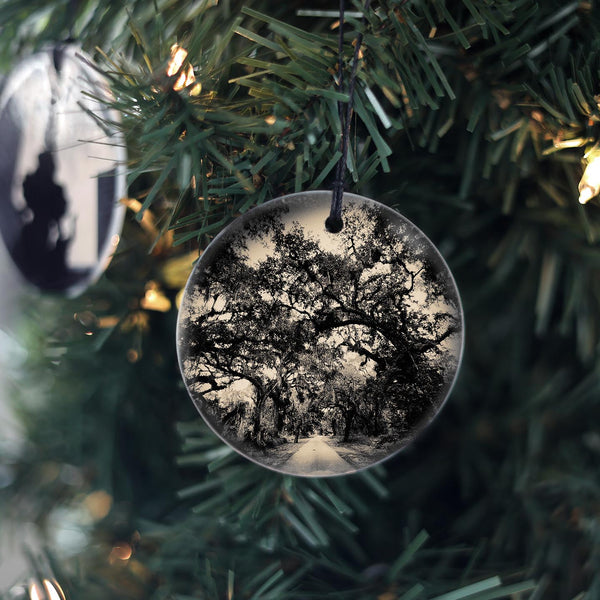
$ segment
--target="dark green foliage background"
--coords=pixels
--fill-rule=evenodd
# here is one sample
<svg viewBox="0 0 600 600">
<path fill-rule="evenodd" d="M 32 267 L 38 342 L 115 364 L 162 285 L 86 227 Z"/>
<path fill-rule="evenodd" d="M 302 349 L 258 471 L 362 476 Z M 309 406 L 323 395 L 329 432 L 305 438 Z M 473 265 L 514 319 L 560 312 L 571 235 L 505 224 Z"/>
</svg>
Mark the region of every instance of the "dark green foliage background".
<svg viewBox="0 0 600 600">
<path fill-rule="evenodd" d="M 162 232 L 174 232 L 176 246 L 150 253 L 153 242 L 130 214 L 118 255 L 101 281 L 78 300 L 29 297 L 20 329 L 29 356 L 11 384 L 29 440 L 22 456 L 12 458 L 17 479 L 2 492 L 2 517 L 37 521 L 43 531 L 52 507 L 75 505 L 96 489 L 114 497 L 111 513 L 94 524 L 89 544 L 76 560 L 65 561 L 51 544 L 44 560 L 34 556 L 32 573 L 51 569 L 73 598 L 375 598 L 382 600 L 440 597 L 479 600 L 498 597 L 593 600 L 600 597 L 599 397 L 598 338 L 600 330 L 599 214 L 597 200 L 582 208 L 576 200 L 584 152 L 595 145 L 598 133 L 600 21 L 596 2 L 451 0 L 376 1 L 366 23 L 348 188 L 398 208 L 432 238 L 454 271 L 466 316 L 466 352 L 457 386 L 441 414 L 415 444 L 382 467 L 350 477 L 328 480 L 292 479 L 267 472 L 233 455 L 200 424 L 180 380 L 174 351 L 175 308 L 165 314 L 139 309 L 147 281 L 157 281 L 172 301 L 181 286 L 166 276 L 174 257 L 207 243 L 234 215 L 282 193 L 329 186 L 335 162 L 339 127 L 333 78 L 336 42 L 330 19 L 296 16 L 304 2 L 153 2 L 2 0 L 0 4 L 0 60 L 5 69 L 42 44 L 75 35 L 109 75 L 115 106 L 123 111 L 131 161 L 130 193 L 152 211 Z M 173 91 L 164 71 L 173 42 L 184 44 L 204 90 L 199 97 Z M 45 476 L 50 466 L 74 465 L 83 474 L 76 484 Z M 130 561 L 109 562 L 111 547 L 128 539 L 135 551 Z M 345 50 L 348 65 L 358 18 L 348 20 Z M 116 315 L 121 323 L 109 330 L 97 327 L 99 317 Z M 337 8 L 321 0 L 308 8 Z M 127 360 L 133 348 L 140 360 Z"/>
</svg>

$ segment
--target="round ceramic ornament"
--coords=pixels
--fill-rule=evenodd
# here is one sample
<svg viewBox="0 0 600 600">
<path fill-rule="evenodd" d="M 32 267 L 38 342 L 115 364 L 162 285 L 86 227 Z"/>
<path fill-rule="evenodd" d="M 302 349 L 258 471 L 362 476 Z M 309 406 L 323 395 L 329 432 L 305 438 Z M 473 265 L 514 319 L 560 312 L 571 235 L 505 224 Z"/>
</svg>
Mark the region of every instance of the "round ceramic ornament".
<svg viewBox="0 0 600 600">
<path fill-rule="evenodd" d="M 225 442 L 256 463 L 284 473 L 305 476 L 326 476 L 350 473 L 375 464 L 397 452 L 431 421 L 447 398 L 457 374 L 463 347 L 463 315 L 458 291 L 446 263 L 431 242 L 416 226 L 392 209 L 367 198 L 351 194 L 343 194 L 343 230 L 334 234 L 324 227 L 331 203 L 331 191 L 315 191 L 282 196 L 248 212 L 219 234 L 202 255 L 189 278 L 178 315 L 177 344 L 181 373 L 193 402 L 208 424 Z"/>
<path fill-rule="evenodd" d="M 23 278 L 42 290 L 60 291 L 72 296 L 81 292 L 103 272 L 118 242 L 124 216 L 124 207 L 117 202 L 126 192 L 124 164 L 126 160 L 124 142 L 117 130 L 118 115 L 100 100 L 108 98 L 110 93 L 103 78 L 75 45 L 60 45 L 33 55 L 19 63 L 5 78 L 0 94 L 0 234 L 6 248 Z"/>
</svg>

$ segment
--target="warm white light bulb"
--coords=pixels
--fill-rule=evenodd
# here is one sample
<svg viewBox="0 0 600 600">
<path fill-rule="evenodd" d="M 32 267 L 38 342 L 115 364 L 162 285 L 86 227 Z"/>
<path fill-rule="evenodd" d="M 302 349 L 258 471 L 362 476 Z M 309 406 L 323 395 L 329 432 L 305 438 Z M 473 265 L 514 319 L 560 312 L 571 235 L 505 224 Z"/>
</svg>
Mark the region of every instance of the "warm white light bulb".
<svg viewBox="0 0 600 600">
<path fill-rule="evenodd" d="M 38 586 L 35 582 L 32 582 L 29 587 L 29 594 L 30 600 L 41 600 L 43 595 L 44 595 L 43 591 L 40 590 Z"/>
<path fill-rule="evenodd" d="M 44 579 L 43 583 L 47 594 L 48 600 L 64 600 L 64 595 L 60 586 L 57 581 L 51 581 L 47 579 Z"/>
<path fill-rule="evenodd" d="M 591 159 L 586 168 L 579 184 L 579 203 L 584 204 L 600 193 L 600 154 Z"/>
<path fill-rule="evenodd" d="M 179 73 L 179 76 L 173 86 L 174 91 L 179 91 L 189 86 L 196 81 L 193 65 L 189 64 L 186 70 L 181 70 L 183 66 L 184 62 L 188 55 L 188 51 L 175 43 L 171 48 L 171 57 L 167 69 L 167 76 L 171 77 Z M 200 94 L 202 87 L 199 82 L 189 90 L 190 95 L 195 96 Z"/>
<path fill-rule="evenodd" d="M 167 76 L 172 76 L 179 72 L 188 54 L 187 50 L 183 48 L 176 44 L 171 47 L 171 59 L 168 65 L 167 72 Z"/>
</svg>

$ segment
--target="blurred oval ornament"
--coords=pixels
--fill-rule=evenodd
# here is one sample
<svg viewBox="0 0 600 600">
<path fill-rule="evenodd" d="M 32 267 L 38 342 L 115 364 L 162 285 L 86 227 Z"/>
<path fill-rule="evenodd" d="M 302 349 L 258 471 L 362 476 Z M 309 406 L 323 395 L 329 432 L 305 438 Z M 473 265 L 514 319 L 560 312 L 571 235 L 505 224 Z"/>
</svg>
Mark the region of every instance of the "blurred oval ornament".
<svg viewBox="0 0 600 600">
<path fill-rule="evenodd" d="M 76 46 L 67 44 L 36 53 L 18 64 L 5 78 L 0 96 L 0 233 L 7 250 L 22 276 L 41 290 L 59 291 L 71 296 L 80 293 L 104 271 L 118 243 L 125 209 L 118 201 L 126 192 L 125 172 L 126 150 L 117 126 L 120 116 L 102 101 L 111 97 L 106 82 Z"/>
<path fill-rule="evenodd" d="M 434 418 L 449 394 L 459 367 L 463 345 L 463 315 L 459 294 L 449 268 L 433 244 L 416 226 L 392 209 L 362 196 L 343 194 L 343 229 L 337 233 L 326 231 L 325 222 L 330 209 L 331 191 L 316 191 L 282 196 L 248 212 L 220 233 L 201 256 L 187 283 L 178 318 L 177 344 L 180 367 L 186 386 L 199 412 L 222 439 L 251 460 L 282 473 L 305 476 L 326 476 L 350 473 L 377 463 L 403 448 Z"/>
</svg>

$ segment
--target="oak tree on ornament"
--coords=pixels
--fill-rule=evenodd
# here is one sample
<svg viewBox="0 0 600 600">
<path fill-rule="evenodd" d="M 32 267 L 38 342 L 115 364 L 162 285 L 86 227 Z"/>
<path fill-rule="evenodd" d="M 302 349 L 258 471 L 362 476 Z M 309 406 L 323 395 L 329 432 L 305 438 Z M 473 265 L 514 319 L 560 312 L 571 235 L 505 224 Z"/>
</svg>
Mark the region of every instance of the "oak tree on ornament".
<svg viewBox="0 0 600 600">
<path fill-rule="evenodd" d="M 198 406 L 218 432 L 260 448 L 274 447 L 287 437 L 296 442 L 300 436 L 315 434 L 339 435 L 346 444 L 354 432 L 385 442 L 398 444 L 408 439 L 413 428 L 430 419 L 442 402 L 456 372 L 461 331 L 461 308 L 449 271 L 440 268 L 441 257 L 431 252 L 431 243 L 408 222 L 392 223 L 378 207 L 360 204 L 345 207 L 343 232 L 335 234 L 324 231 L 310 233 L 301 219 L 290 220 L 284 209 L 271 211 L 222 243 L 222 251 L 204 267 L 188 290 L 180 317 L 186 335 L 183 361 L 189 390 L 201 397 Z"/>
</svg>

